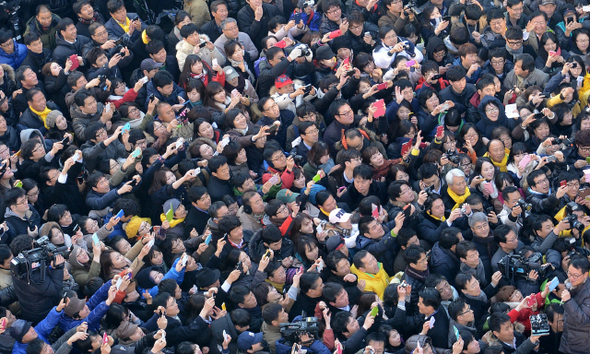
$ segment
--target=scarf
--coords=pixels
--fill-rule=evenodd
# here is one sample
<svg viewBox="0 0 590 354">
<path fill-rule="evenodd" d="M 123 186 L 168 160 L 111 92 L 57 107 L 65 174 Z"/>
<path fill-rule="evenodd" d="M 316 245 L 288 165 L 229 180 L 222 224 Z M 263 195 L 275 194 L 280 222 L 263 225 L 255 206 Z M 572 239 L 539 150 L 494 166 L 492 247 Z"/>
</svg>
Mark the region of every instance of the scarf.
<svg viewBox="0 0 590 354">
<path fill-rule="evenodd" d="M 285 283 L 281 284 L 277 283 L 271 281 L 267 278 L 265 281 L 273 286 L 279 293 L 283 293 L 283 289 L 285 285 Z"/>
<path fill-rule="evenodd" d="M 245 78 L 241 75 L 238 75 L 238 82 L 237 86 L 235 86 L 231 85 L 228 81 L 226 81 L 224 87 L 225 87 L 227 91 L 231 92 L 234 88 L 235 89 L 239 92 L 244 93 L 246 88 L 246 82 Z"/>
<path fill-rule="evenodd" d="M 452 191 L 450 187 L 447 187 L 447 192 L 452 199 L 456 202 L 455 206 L 451 209 L 455 209 L 461 207 L 461 205 L 465 202 L 466 198 L 470 196 L 470 192 L 469 188 L 465 188 L 465 193 L 461 196 L 458 195 Z"/>
<path fill-rule="evenodd" d="M 130 27 L 130 22 L 131 22 L 129 18 L 127 17 L 126 16 L 126 20 L 124 24 L 120 23 L 120 22 L 115 20 L 123 29 L 126 34 L 129 31 Z M 146 42 L 145 44 L 147 44 Z"/>
<path fill-rule="evenodd" d="M 147 34 L 146 30 L 144 30 L 141 35 L 142 41 L 144 44 L 148 44 L 150 42 L 150 38 L 147 35 Z"/>
<path fill-rule="evenodd" d="M 373 180 L 379 180 L 383 177 L 386 177 L 390 171 L 391 166 L 400 162 L 402 158 L 397 158 L 399 159 L 385 160 L 382 166 L 378 167 L 372 167 L 373 171 Z"/>
<path fill-rule="evenodd" d="M 205 78 L 206 73 L 207 73 L 205 69 L 203 68 L 202 72 L 200 73 L 202 74 L 195 74 L 191 72 L 190 74 L 191 78 L 202 79 L 204 76 Z"/>
<path fill-rule="evenodd" d="M 488 300 L 487 296 L 484 291 L 480 291 L 480 294 L 477 296 L 473 296 L 466 293 L 464 293 L 464 296 L 469 299 L 479 301 L 486 303 L 488 302 Z"/>
<path fill-rule="evenodd" d="M 241 135 L 245 136 L 248 130 L 248 128 L 242 129 L 234 128 L 234 130 L 238 131 Z"/>
<path fill-rule="evenodd" d="M 185 218 L 181 218 L 179 219 L 173 219 L 173 220 L 169 222 L 170 226 L 170 228 L 173 228 L 178 225 L 184 222 L 185 220 Z M 166 218 L 166 217 L 164 213 L 160 214 L 160 218 L 162 222 L 167 219 Z"/>
<path fill-rule="evenodd" d="M 492 160 L 493 165 L 499 168 L 500 172 L 507 172 L 508 155 L 509 154 L 505 154 L 505 155 L 501 162 L 497 162 L 492 159 L 489 155 L 487 151 L 484 155 L 484 157 L 490 157 L 491 162 Z"/>
<path fill-rule="evenodd" d="M 460 267 L 460 271 L 463 273 L 469 273 L 473 274 L 478 281 L 479 281 L 481 286 L 484 287 L 487 285 L 487 280 L 486 280 L 484 267 L 482 262 L 481 259 L 475 269 L 462 262 L 461 261 Z"/>
<path fill-rule="evenodd" d="M 84 19 L 80 17 L 79 18 L 79 22 L 83 24 L 84 25 L 88 26 L 95 22 L 97 22 L 99 19 L 99 13 L 97 12 L 95 12 L 93 18 L 89 20 Z"/>
<path fill-rule="evenodd" d="M 43 111 L 39 112 L 35 110 L 30 106 L 29 105 L 29 109 L 43 120 L 44 125 L 46 129 L 49 129 L 49 127 L 45 124 L 46 118 L 49 112 L 51 112 L 51 108 L 50 110 L 46 105 L 46 107 Z"/>
<path fill-rule="evenodd" d="M 516 57 L 522 54 L 523 53 L 524 45 L 524 44 L 517 50 L 513 50 L 507 45 L 506 44 L 505 48 L 508 52 L 510 54 L 514 57 Z"/>
<path fill-rule="evenodd" d="M 440 222 L 445 222 L 446 220 L 445 216 L 444 215 L 440 218 L 437 217 L 432 215 L 430 211 L 427 211 L 427 214 L 432 218 L 435 220 L 442 221 Z"/>
<path fill-rule="evenodd" d="M 425 278 L 429 276 L 429 274 L 430 274 L 428 269 L 425 271 L 419 271 L 412 268 L 408 265 L 405 269 L 405 274 L 410 276 L 424 283 L 425 282 Z"/>
</svg>

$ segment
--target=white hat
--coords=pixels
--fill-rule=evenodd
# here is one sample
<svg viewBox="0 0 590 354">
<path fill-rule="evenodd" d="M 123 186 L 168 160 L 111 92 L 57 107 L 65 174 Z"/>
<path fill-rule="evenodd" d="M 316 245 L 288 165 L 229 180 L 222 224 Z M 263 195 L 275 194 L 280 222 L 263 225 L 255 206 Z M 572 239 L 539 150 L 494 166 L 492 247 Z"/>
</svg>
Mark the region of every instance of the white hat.
<svg viewBox="0 0 590 354">
<path fill-rule="evenodd" d="M 349 213 L 344 212 L 346 211 L 340 208 L 338 208 L 329 213 L 329 221 L 334 224 L 336 223 L 343 222 L 347 222 L 350 218 L 353 215 Z"/>
</svg>

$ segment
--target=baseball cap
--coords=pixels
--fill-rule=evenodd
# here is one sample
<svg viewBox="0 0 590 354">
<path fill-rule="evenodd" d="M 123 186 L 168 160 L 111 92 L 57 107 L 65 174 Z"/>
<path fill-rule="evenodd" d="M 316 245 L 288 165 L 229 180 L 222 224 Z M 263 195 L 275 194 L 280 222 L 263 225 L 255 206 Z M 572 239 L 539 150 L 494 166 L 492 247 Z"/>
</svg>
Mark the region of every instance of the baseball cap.
<svg viewBox="0 0 590 354">
<path fill-rule="evenodd" d="M 244 352 L 246 352 L 249 348 L 250 350 L 254 344 L 260 343 L 263 339 L 263 333 L 254 333 L 249 331 L 245 331 L 239 335 L 237 343 L 240 350 Z"/>
<path fill-rule="evenodd" d="M 143 72 L 145 70 L 150 71 L 159 68 L 163 66 L 163 63 L 158 63 L 154 61 L 154 60 L 150 58 L 151 59 L 144 59 L 141 63 L 140 68 Z"/>
<path fill-rule="evenodd" d="M 284 74 L 283 74 L 276 78 L 275 83 L 276 88 L 281 88 L 289 84 L 291 84 L 293 83 L 291 79 L 287 76 Z"/>
<path fill-rule="evenodd" d="M 347 213 L 343 210 L 345 209 L 338 208 L 329 213 L 329 219 L 330 223 L 334 223 L 333 224 L 341 222 L 347 222 L 353 214 Z"/>
<path fill-rule="evenodd" d="M 326 240 L 326 248 L 328 251 L 328 253 L 333 252 L 331 251 L 339 250 L 345 243 L 344 239 L 340 236 L 339 235 L 335 235 L 330 237 Z"/>
</svg>

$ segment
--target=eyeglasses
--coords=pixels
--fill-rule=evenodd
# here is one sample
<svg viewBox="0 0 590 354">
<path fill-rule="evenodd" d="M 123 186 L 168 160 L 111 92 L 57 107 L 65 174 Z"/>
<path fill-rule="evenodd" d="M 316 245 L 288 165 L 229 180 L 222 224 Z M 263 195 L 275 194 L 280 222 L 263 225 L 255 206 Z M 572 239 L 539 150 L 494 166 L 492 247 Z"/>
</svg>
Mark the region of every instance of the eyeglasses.
<svg viewBox="0 0 590 354">
<path fill-rule="evenodd" d="M 17 201 L 16 205 L 24 205 L 28 203 L 28 198 L 25 196 L 23 200 L 20 202 Z"/>
<path fill-rule="evenodd" d="M 12 40 L 9 40 L 11 41 L 1 44 L 0 43 L 0 47 L 5 48 L 7 48 L 13 46 L 14 44 Z"/>
<path fill-rule="evenodd" d="M 472 307 L 470 307 L 469 306 L 467 310 L 460 313 L 457 315 L 463 315 L 474 311 L 470 308 Z"/>
<path fill-rule="evenodd" d="M 337 7 L 339 8 L 335 9 L 325 12 L 330 15 L 333 14 L 340 12 L 341 12 L 341 8 Z"/>
<path fill-rule="evenodd" d="M 276 107 L 278 107 L 275 101 L 274 103 L 273 101 L 272 105 L 271 105 L 268 107 L 264 109 L 264 111 L 268 111 L 275 108 Z"/>
<path fill-rule="evenodd" d="M 578 147 L 580 151 L 588 153 L 589 151 L 590 153 L 590 146 L 584 147 L 580 146 Z"/>
<path fill-rule="evenodd" d="M 286 159 L 286 156 L 285 155 L 281 153 L 280 155 L 273 158 L 272 157 L 272 161 L 274 161 Z"/>
<path fill-rule="evenodd" d="M 348 116 L 353 115 L 353 111 L 351 110 L 349 110 L 343 113 L 340 113 L 337 115 L 342 116 Z"/>
<path fill-rule="evenodd" d="M 478 136 L 478 134 L 476 133 L 472 133 L 474 134 L 467 134 L 463 137 L 466 138 L 470 139 L 474 138 L 477 138 Z"/>
<path fill-rule="evenodd" d="M 312 134 L 312 135 L 314 134 L 318 134 L 319 132 L 320 131 L 316 128 L 317 129 L 308 130 L 305 134 L 305 135 Z"/>
<path fill-rule="evenodd" d="M 39 145 L 34 149 L 33 148 L 32 152 L 35 153 L 42 149 L 43 147 L 40 145 Z"/>
<path fill-rule="evenodd" d="M 583 276 L 584 274 L 575 275 L 573 274 L 569 271 L 567 271 L 566 274 L 572 279 L 577 279 Z"/>
<path fill-rule="evenodd" d="M 493 65 L 500 65 L 504 64 L 504 60 L 492 60 L 491 63 Z"/>
<path fill-rule="evenodd" d="M 485 111 L 490 113 L 495 112 L 499 112 L 499 109 L 497 107 L 493 107 L 491 108 L 487 108 Z"/>
</svg>

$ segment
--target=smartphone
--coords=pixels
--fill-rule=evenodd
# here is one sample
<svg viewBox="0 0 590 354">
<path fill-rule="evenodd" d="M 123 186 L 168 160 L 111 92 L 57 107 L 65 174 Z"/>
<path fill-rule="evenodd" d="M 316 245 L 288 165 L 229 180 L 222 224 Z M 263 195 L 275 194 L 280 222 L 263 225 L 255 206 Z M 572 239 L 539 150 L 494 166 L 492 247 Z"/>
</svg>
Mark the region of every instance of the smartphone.
<svg viewBox="0 0 590 354">
<path fill-rule="evenodd" d="M 154 100 L 155 96 L 154 94 L 150 94 L 148 97 L 148 99 L 150 102 Z"/>
<path fill-rule="evenodd" d="M 571 23 L 573 22 L 573 18 L 572 17 L 568 17 L 564 20 L 566 21 L 566 25 Z"/>
<path fill-rule="evenodd" d="M 180 261 L 183 268 L 184 267 L 185 267 L 188 260 L 188 256 L 185 254 Z"/>
<path fill-rule="evenodd" d="M 519 167 L 520 167 L 524 169 L 530 163 L 531 159 L 530 155 L 526 154 L 523 158 L 519 163 Z"/>
<path fill-rule="evenodd" d="M 578 65 L 577 62 L 572 62 L 571 68 L 572 67 L 573 68 L 577 68 Z"/>
<path fill-rule="evenodd" d="M 409 218 L 411 214 L 411 208 L 409 204 L 407 205 L 403 208 L 404 217 Z"/>
<path fill-rule="evenodd" d="M 549 162 L 555 162 L 556 160 L 556 156 L 554 155 L 550 155 L 552 156 L 547 156 L 547 157 L 546 161 Z"/>
<path fill-rule="evenodd" d="M 302 13 L 298 12 L 294 14 L 294 20 L 296 24 L 299 24 L 301 20 L 301 14 Z"/>
<path fill-rule="evenodd" d="M 66 135 L 62 140 L 61 142 L 64 146 L 65 145 L 69 144 L 69 139 Z"/>
<path fill-rule="evenodd" d="M 69 292 L 65 291 L 62 297 L 62 301 L 63 301 L 65 302 L 68 297 L 68 293 Z"/>
<path fill-rule="evenodd" d="M 117 281 L 115 285 L 117 289 L 119 289 L 121 284 L 122 284 L 123 279 L 121 276 Z"/>
<path fill-rule="evenodd" d="M 268 130 L 269 134 L 272 135 L 277 131 L 278 127 L 278 125 L 274 124 L 272 124 Z"/>
<path fill-rule="evenodd" d="M 412 147 L 412 140 L 411 140 L 407 142 L 403 144 L 402 143 L 401 154 L 402 156 L 406 154 Z"/>
<path fill-rule="evenodd" d="M 378 306 L 376 306 L 372 308 L 370 314 L 371 316 L 376 317 L 378 314 Z"/>
<path fill-rule="evenodd" d="M 180 149 L 181 146 L 182 148 L 182 146 L 184 142 L 185 141 L 181 138 L 177 140 L 176 143 L 176 149 Z M 227 144 L 228 143 L 224 144 L 227 145 Z"/>
<path fill-rule="evenodd" d="M 450 22 L 451 20 L 451 16 L 443 16 L 442 19 L 442 21 L 445 21 Z"/>
<path fill-rule="evenodd" d="M 368 31 L 364 33 L 364 36 L 368 36 L 372 37 L 370 32 Z"/>
<path fill-rule="evenodd" d="M 92 236 L 92 238 L 93 244 L 98 245 L 96 246 L 100 245 L 100 240 L 96 233 L 95 232 Z"/>
<path fill-rule="evenodd" d="M 7 319 L 6 317 L 2 317 L 4 318 L 0 319 L 0 329 L 4 331 L 6 329 L 7 323 Z"/>
<path fill-rule="evenodd" d="M 75 70 L 80 66 L 79 63 L 77 54 L 73 54 L 68 58 L 70 59 L 72 63 L 72 67 L 70 69 L 71 71 Z"/>
<path fill-rule="evenodd" d="M 441 124 L 439 127 L 438 125 L 436 132 L 436 136 L 440 136 L 443 135 L 444 131 L 444 128 Z"/>
<path fill-rule="evenodd" d="M 218 65 L 218 60 L 215 58 L 213 58 L 212 61 L 212 67 Z"/>
<path fill-rule="evenodd" d="M 14 185 L 14 187 L 18 188 L 22 188 L 22 181 L 18 180 L 17 180 Z"/>
<path fill-rule="evenodd" d="M 333 31 L 329 34 L 329 38 L 332 39 L 336 38 L 340 36 L 341 36 L 342 33 L 340 29 Z"/>
<path fill-rule="evenodd" d="M 105 332 L 103 336 L 103 338 L 102 343 L 104 344 L 108 343 L 108 334 Z"/>
<path fill-rule="evenodd" d="M 73 232 L 76 233 L 80 228 L 78 224 L 76 224 L 73 228 Z"/>
<path fill-rule="evenodd" d="M 312 89 L 312 85 L 311 84 L 307 84 L 309 85 L 304 86 L 304 93 L 308 94 L 310 93 Z"/>
<path fill-rule="evenodd" d="M 567 186 L 567 182 L 566 180 L 562 180 L 561 182 L 560 180 L 560 187 Z"/>
<path fill-rule="evenodd" d="M 212 235 L 210 233 L 206 238 L 204 242 L 205 242 L 205 244 L 209 245 L 212 239 Z"/>
<path fill-rule="evenodd" d="M 122 218 L 124 215 L 124 209 L 121 209 L 116 215 L 117 218 Z"/>
<path fill-rule="evenodd" d="M 411 60 L 406 62 L 406 66 L 409 68 L 416 64 L 416 61 L 415 60 Z"/>
<path fill-rule="evenodd" d="M 346 76 L 351 76 L 355 74 L 355 70 L 350 70 L 346 72 L 345 75 Z"/>
<path fill-rule="evenodd" d="M 530 308 L 531 307 L 535 304 L 535 301 L 536 303 L 535 298 L 533 293 L 532 296 L 531 294 L 527 300 L 527 304 Z"/>
<path fill-rule="evenodd" d="M 484 192 L 488 192 L 486 193 L 491 194 L 493 193 L 493 187 L 491 182 L 483 182 L 483 188 Z"/>
<path fill-rule="evenodd" d="M 549 286 L 549 291 L 554 291 L 552 290 L 556 289 L 560 282 L 558 278 L 556 277 L 554 277 L 551 281 L 548 286 Z"/>
<path fill-rule="evenodd" d="M 381 83 L 377 85 L 377 89 L 380 90 L 382 90 L 387 89 L 388 85 L 388 83 L 384 82 L 385 83 Z"/>
<path fill-rule="evenodd" d="M 223 331 L 223 335 L 224 341 L 227 340 L 228 335 L 226 331 L 224 329 Z"/>
<path fill-rule="evenodd" d="M 590 5 L 588 6 L 583 6 L 582 9 L 584 12 L 590 12 Z"/>
<path fill-rule="evenodd" d="M 270 252 L 270 249 L 267 249 L 262 258 L 269 256 Z"/>
<path fill-rule="evenodd" d="M 277 184 L 279 181 L 279 177 L 276 175 L 274 175 L 269 179 L 268 183 L 269 182 L 273 185 Z"/>
<path fill-rule="evenodd" d="M 156 240 L 151 239 L 153 240 L 150 240 L 147 244 L 150 248 L 154 245 L 155 241 Z"/>
<path fill-rule="evenodd" d="M 553 51 L 549 51 L 549 55 L 552 56 L 556 56 L 557 54 L 557 52 Z"/>
<path fill-rule="evenodd" d="M 318 172 L 312 179 L 315 183 L 319 182 L 321 179 L 321 174 Z"/>
<path fill-rule="evenodd" d="M 206 43 L 208 42 L 204 41 L 199 44 L 199 48 L 203 48 L 208 44 Z"/>
<path fill-rule="evenodd" d="M 280 47 L 278 48 L 284 49 L 287 45 L 285 41 L 286 40 L 283 40 L 279 41 L 273 46 L 278 47 Z"/>
</svg>

